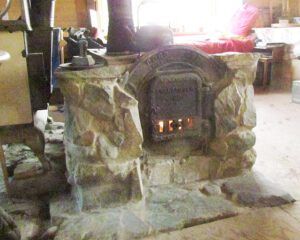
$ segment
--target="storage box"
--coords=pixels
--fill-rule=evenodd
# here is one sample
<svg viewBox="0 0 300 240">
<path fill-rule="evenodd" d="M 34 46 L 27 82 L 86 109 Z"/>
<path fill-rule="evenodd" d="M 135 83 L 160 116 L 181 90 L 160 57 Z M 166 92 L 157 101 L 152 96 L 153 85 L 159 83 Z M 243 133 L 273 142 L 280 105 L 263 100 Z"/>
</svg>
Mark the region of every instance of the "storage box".
<svg viewBox="0 0 300 240">
<path fill-rule="evenodd" d="M 292 93 L 292 101 L 295 103 L 299 103 L 300 105 L 300 80 L 295 80 L 294 82 L 293 80 Z"/>
<path fill-rule="evenodd" d="M 295 80 L 299 80 L 300 78 L 300 60 L 296 59 L 292 60 L 292 72 L 293 74 L 292 79 Z"/>
</svg>

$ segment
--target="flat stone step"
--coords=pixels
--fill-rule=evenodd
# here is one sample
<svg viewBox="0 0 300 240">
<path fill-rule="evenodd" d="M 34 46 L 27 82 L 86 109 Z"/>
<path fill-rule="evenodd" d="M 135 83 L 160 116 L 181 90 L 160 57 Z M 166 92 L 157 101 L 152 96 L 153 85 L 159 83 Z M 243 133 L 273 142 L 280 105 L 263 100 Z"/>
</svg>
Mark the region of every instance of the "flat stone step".
<svg viewBox="0 0 300 240">
<path fill-rule="evenodd" d="M 21 179 L 25 179 L 40 175 L 41 175 L 44 173 L 41 163 L 37 160 L 39 159 L 28 159 L 22 162 L 23 163 L 18 164 L 14 171 L 14 179 L 18 180 Z"/>
<path fill-rule="evenodd" d="M 83 213 L 66 219 L 61 225 L 56 239 L 74 240 L 81 239 L 91 239 L 95 240 L 106 239 L 132 239 L 144 237 L 153 234 L 175 230 L 237 215 L 238 213 L 238 208 L 224 198 L 215 196 L 211 197 L 206 196 L 197 191 L 191 191 L 171 186 L 173 187 L 158 187 L 149 190 L 146 198 L 140 202 L 136 203 L 132 203 L 122 207 L 111 209 L 93 211 L 88 213 Z"/>
<path fill-rule="evenodd" d="M 290 194 L 279 188 L 273 183 L 268 180 L 262 175 L 257 172 L 251 172 L 242 176 L 231 178 L 225 181 L 222 185 L 222 191 L 228 195 L 232 200 L 243 206 L 254 207 L 273 207 L 291 203 L 295 202 L 295 200 Z"/>
</svg>

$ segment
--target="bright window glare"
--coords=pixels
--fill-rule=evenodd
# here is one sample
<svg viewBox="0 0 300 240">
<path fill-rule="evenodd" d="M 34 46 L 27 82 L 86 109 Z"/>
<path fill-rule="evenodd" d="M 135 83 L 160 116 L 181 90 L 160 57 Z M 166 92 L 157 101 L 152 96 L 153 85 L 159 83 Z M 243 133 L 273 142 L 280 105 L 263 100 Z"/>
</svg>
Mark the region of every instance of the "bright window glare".
<svg viewBox="0 0 300 240">
<path fill-rule="evenodd" d="M 232 16 L 237 9 L 242 6 L 243 0 L 132 0 L 133 15 L 135 26 L 156 25 L 161 25 L 170 27 L 175 32 L 190 32 L 194 33 L 203 32 L 214 32 L 216 31 L 225 32 Z M 100 28 L 103 34 L 107 34 L 108 22 L 107 0 L 97 0 L 99 8 L 100 20 Z"/>
<path fill-rule="evenodd" d="M 231 18 L 234 13 L 242 4 L 242 0 L 133 0 L 133 11 L 135 18 L 135 23 L 137 26 L 152 25 L 162 25 L 171 27 L 175 32 L 194 32 L 213 31 L 218 30 L 222 31 L 226 29 Z"/>
</svg>

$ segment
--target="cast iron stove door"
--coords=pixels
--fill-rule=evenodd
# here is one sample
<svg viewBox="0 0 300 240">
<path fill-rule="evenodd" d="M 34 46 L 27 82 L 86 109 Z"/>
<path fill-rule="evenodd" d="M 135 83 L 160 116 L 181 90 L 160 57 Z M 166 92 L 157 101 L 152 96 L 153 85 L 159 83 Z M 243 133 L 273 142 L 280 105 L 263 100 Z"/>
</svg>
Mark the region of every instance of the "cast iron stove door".
<svg viewBox="0 0 300 240">
<path fill-rule="evenodd" d="M 201 136 L 202 103 L 201 92 L 202 81 L 199 75 L 190 71 L 188 72 L 169 71 L 167 72 L 158 73 L 154 78 L 150 86 L 150 105 L 151 111 L 152 137 L 153 141 L 159 141 L 170 140 L 176 138 L 192 137 Z"/>
</svg>

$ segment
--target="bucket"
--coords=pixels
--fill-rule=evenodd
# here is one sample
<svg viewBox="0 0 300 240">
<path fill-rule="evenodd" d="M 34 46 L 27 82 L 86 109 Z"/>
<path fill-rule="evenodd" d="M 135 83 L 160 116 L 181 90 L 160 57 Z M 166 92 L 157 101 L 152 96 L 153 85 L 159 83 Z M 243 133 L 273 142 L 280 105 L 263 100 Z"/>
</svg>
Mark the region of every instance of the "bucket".
<svg viewBox="0 0 300 240">
<path fill-rule="evenodd" d="M 296 103 L 300 104 L 300 80 L 295 80 L 294 82 L 293 80 L 292 91 L 292 100 L 295 104 Z"/>
</svg>

